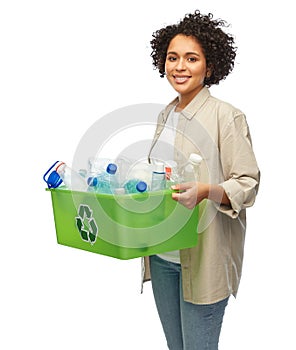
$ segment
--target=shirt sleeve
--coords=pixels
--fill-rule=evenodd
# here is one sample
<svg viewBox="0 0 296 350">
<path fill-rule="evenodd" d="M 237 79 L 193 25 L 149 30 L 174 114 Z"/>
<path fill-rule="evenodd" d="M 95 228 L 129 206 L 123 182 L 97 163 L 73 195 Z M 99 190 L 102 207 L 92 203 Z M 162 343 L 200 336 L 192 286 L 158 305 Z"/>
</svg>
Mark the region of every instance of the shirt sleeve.
<svg viewBox="0 0 296 350">
<path fill-rule="evenodd" d="M 238 114 L 227 124 L 221 134 L 220 145 L 220 156 L 223 174 L 225 180 L 220 184 L 224 189 L 230 201 L 231 206 L 220 205 L 219 211 L 220 211 L 233 218 L 237 218 L 241 210 L 253 205 L 257 194 L 260 180 L 260 173 L 253 150 L 251 138 L 245 116 L 242 114 Z"/>
</svg>

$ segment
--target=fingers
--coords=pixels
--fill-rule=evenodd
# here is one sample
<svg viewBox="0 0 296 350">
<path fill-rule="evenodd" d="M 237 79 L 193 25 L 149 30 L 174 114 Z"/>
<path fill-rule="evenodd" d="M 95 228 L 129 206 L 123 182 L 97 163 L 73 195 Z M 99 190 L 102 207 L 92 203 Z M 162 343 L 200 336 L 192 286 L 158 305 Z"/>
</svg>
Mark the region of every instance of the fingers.
<svg viewBox="0 0 296 350">
<path fill-rule="evenodd" d="M 179 203 L 183 205 L 187 208 L 189 209 L 193 209 L 195 206 L 197 202 L 197 198 L 196 189 L 193 187 L 187 187 L 187 190 L 182 192 L 177 192 L 179 193 L 173 192 L 172 195 L 172 199 L 179 202 Z M 177 188 L 180 189 L 184 189 L 183 186 L 181 186 Z"/>
<path fill-rule="evenodd" d="M 191 183 L 193 182 L 188 182 L 186 183 L 182 183 L 171 186 L 171 189 L 178 191 L 184 191 L 189 189 L 190 188 L 191 188 L 197 184 L 195 182 Z"/>
<path fill-rule="evenodd" d="M 172 190 L 179 191 L 180 189 L 181 184 L 175 184 L 177 185 L 172 185 L 171 188 Z"/>
<path fill-rule="evenodd" d="M 180 194 L 175 192 L 173 192 L 172 195 L 172 199 L 178 201 L 179 201 L 179 198 Z"/>
</svg>

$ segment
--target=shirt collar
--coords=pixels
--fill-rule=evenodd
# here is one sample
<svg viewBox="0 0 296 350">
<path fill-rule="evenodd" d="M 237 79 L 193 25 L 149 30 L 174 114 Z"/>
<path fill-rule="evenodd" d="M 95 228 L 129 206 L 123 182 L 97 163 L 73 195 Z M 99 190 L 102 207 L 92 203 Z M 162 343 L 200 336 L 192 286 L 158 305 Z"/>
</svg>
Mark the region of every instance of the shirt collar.
<svg viewBox="0 0 296 350">
<path fill-rule="evenodd" d="M 182 115 L 187 119 L 191 120 L 195 114 L 196 114 L 206 101 L 210 95 L 210 91 L 207 87 L 203 87 L 202 89 L 193 99 L 181 112 Z M 175 106 L 178 103 L 179 99 L 177 96 L 173 101 L 169 103 L 165 110 L 165 112 L 163 116 L 163 122 L 165 122 L 166 121 L 168 116 L 171 111 Z"/>
<path fill-rule="evenodd" d="M 207 87 L 203 87 L 203 88 L 193 99 L 182 111 L 181 113 L 185 116 L 184 117 L 190 120 L 193 118 L 193 117 L 200 109 L 206 101 L 210 95 L 210 93 Z"/>
</svg>

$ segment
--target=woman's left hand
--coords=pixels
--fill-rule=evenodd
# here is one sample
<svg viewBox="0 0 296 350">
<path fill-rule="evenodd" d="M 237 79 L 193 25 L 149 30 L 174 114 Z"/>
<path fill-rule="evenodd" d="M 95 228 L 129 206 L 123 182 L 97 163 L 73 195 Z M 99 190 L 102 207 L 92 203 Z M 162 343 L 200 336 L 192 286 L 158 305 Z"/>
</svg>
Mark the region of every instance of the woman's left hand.
<svg viewBox="0 0 296 350">
<path fill-rule="evenodd" d="M 207 198 L 209 186 L 207 184 L 199 182 L 187 182 L 189 183 L 184 183 L 175 185 L 171 187 L 174 191 L 175 190 L 179 192 L 173 192 L 172 197 L 172 199 L 176 200 L 189 209 L 192 209 L 204 199 Z"/>
<path fill-rule="evenodd" d="M 179 191 L 172 194 L 172 199 L 176 200 L 189 209 L 192 209 L 204 199 L 208 199 L 217 203 L 220 205 L 222 204 L 227 206 L 231 206 L 230 200 L 225 192 L 223 187 L 220 185 L 216 185 L 199 182 L 189 182 L 175 185 L 171 187 L 174 190 Z"/>
</svg>

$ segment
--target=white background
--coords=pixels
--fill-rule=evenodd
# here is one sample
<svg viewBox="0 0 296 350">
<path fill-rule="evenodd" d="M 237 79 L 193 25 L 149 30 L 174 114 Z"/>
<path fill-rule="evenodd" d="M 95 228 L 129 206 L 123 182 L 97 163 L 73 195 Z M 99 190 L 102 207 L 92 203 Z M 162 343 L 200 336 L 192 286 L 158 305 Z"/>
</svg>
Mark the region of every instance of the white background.
<svg viewBox="0 0 296 350">
<path fill-rule="evenodd" d="M 234 34 L 239 48 L 236 66 L 232 74 L 217 87 L 211 88 L 212 94 L 237 106 L 246 113 L 252 136 L 254 147 L 262 173 L 262 182 L 256 205 L 248 211 L 248 226 L 243 276 L 237 300 L 231 299 L 224 321 L 220 350 L 272 349 L 295 349 L 293 316 L 295 312 L 295 251 L 294 198 L 295 128 L 292 124 L 295 116 L 294 102 L 295 58 L 292 1 L 223 1 L 219 0 L 195 1 L 95 1 L 37 0 L 17 1 L 1 1 L 0 10 L 0 30 L 1 186 L 2 222 L 0 249 L 1 268 L 0 303 L 1 332 L 0 349 L 18 349 L 83 349 L 87 350 L 102 349 L 167 349 L 155 307 L 150 284 L 146 284 L 144 294 L 140 295 L 140 260 L 122 261 L 61 246 L 56 243 L 50 196 L 46 191 L 42 175 L 55 160 L 71 162 L 78 143 L 86 130 L 100 117 L 118 108 L 137 103 L 167 103 L 176 95 L 164 78 L 160 79 L 157 71 L 152 69 L 149 43 L 153 32 L 163 26 L 175 22 L 198 7 L 203 12 L 211 12 L 231 23 L 230 32 Z"/>
</svg>

